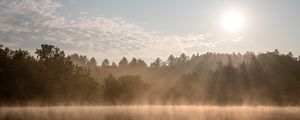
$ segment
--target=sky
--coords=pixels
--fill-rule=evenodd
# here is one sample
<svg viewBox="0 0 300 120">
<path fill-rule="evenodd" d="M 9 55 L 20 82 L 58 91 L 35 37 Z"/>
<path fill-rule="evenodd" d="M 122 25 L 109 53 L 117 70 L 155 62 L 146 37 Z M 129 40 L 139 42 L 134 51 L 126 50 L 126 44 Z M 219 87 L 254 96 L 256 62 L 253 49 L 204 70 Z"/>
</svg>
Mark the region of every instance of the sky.
<svg viewBox="0 0 300 120">
<path fill-rule="evenodd" d="M 118 61 L 124 56 L 129 58 L 133 57 L 140 58 L 148 62 L 152 61 L 158 57 L 165 59 L 172 54 L 177 56 L 182 53 L 190 54 L 197 53 L 216 52 L 225 53 L 253 51 L 257 53 L 269 51 L 276 49 L 285 54 L 291 51 L 295 56 L 300 54 L 300 0 L 220 0 L 216 1 L 210 0 L 124 0 L 0 0 L 0 43 L 7 47 L 15 49 L 23 49 L 28 50 L 33 53 L 42 44 L 52 44 L 62 49 L 68 54 L 76 53 L 93 57 L 100 61 L 107 58 L 111 61 Z M 238 18 L 230 17 L 230 24 L 226 23 L 225 26 L 230 27 L 237 23 L 236 19 L 243 19 L 243 25 L 238 25 L 238 30 L 231 31 L 224 29 L 224 15 L 233 11 L 239 14 Z"/>
</svg>

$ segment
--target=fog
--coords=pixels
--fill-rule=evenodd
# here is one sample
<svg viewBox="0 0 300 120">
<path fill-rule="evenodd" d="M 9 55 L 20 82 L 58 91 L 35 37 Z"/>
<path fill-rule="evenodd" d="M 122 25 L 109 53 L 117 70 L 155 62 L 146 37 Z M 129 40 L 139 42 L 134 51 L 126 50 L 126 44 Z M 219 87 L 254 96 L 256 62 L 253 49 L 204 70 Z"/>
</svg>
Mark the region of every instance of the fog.
<svg viewBox="0 0 300 120">
<path fill-rule="evenodd" d="M 107 58 L 100 64 L 93 58 L 88 58 L 83 55 L 74 54 L 66 56 L 63 51 L 52 45 L 43 44 L 40 48 L 36 50 L 35 55 L 31 55 L 28 51 L 22 50 L 14 50 L 7 48 L 1 46 L 0 53 L 0 83 L 0 119 L 53 120 L 70 119 L 74 120 L 78 119 L 101 120 L 148 120 L 153 119 L 176 120 L 186 119 L 191 120 L 201 119 L 204 120 L 241 120 L 287 120 L 300 119 L 300 80 L 300 59 L 296 57 L 291 53 L 283 54 L 277 50 L 270 52 L 256 54 L 249 52 L 243 54 L 237 53 L 227 54 L 217 53 L 195 54 L 189 56 L 183 53 L 179 57 L 170 55 L 167 60 L 162 60 L 158 58 L 148 66 L 143 60 L 136 58 L 129 60 L 125 57 L 118 63 L 110 63 Z"/>
<path fill-rule="evenodd" d="M 93 58 L 88 58 L 83 55 L 74 54 L 66 56 L 63 50 L 52 45 L 43 44 L 40 48 L 36 50 L 35 56 L 30 54 L 25 50 L 12 50 L 8 48 L 1 47 L 0 55 L 1 59 L 0 106 L 13 106 L 20 105 L 24 106 L 39 105 L 43 106 L 56 105 L 145 105 L 209 105 L 232 106 L 239 105 L 256 106 L 260 105 L 265 106 L 299 106 L 300 102 L 300 73 L 300 60 L 291 53 L 286 54 L 280 53 L 277 49 L 272 52 L 269 52 L 256 54 L 252 52 L 227 54 L 219 53 L 194 54 L 190 56 L 183 53 L 179 56 L 170 55 L 167 60 L 162 60 L 158 58 L 148 65 L 142 59 L 134 58 L 128 60 L 125 56 L 117 63 L 110 63 L 108 58 L 99 63 Z"/>
<path fill-rule="evenodd" d="M 78 120 L 86 119 L 91 120 L 156 120 L 160 119 L 167 120 L 183 120 L 181 119 L 190 120 L 255 120 L 293 120 L 300 119 L 300 109 L 293 107 L 267 107 L 259 106 L 255 107 L 239 106 L 222 107 L 216 106 L 161 106 L 157 105 L 153 106 L 147 106 L 143 105 L 144 106 L 79 106 L 72 106 L 66 107 L 62 106 L 52 107 L 5 107 L 0 109 L 0 119 L 13 119 L 36 120 L 63 120 L 61 119 Z"/>
</svg>

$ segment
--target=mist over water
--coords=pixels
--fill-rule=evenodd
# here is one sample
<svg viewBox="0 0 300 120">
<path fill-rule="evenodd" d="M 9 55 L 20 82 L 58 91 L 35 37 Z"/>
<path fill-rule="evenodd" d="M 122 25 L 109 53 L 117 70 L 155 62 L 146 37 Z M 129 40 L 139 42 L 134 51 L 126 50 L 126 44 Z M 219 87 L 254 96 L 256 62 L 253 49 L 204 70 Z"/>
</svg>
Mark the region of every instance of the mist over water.
<svg viewBox="0 0 300 120">
<path fill-rule="evenodd" d="M 181 0 L 163 1 L 138 0 L 134 1 L 91 0 L 87 1 L 81 0 L 0 0 L 0 120 L 300 120 L 300 55 L 299 42 L 300 14 L 300 1 L 295 0 L 277 1 L 271 0 L 257 1 L 218 0 L 218 2 L 210 0 L 203 0 L 185 1 Z"/>
<path fill-rule="evenodd" d="M 0 103 L 0 120 L 114 120 L 300 120 L 300 101 L 299 97 L 300 89 L 299 85 L 300 58 L 296 58 L 291 54 L 282 54 L 277 50 L 256 55 L 252 53 L 238 54 L 230 54 L 210 53 L 193 55 L 190 57 L 184 54 L 178 57 L 171 56 L 164 62 L 158 58 L 149 66 L 142 60 L 134 58 L 129 62 L 125 56 L 119 63 L 119 65 L 109 63 L 107 59 L 102 62 L 101 66 L 97 65 L 96 59 L 91 58 L 90 60 L 83 56 L 74 55 L 66 56 L 63 51 L 52 45 L 43 44 L 41 49 L 36 49 L 37 58 L 22 50 L 14 50 L 7 48 L 0 48 L 0 79 Z"/>
<path fill-rule="evenodd" d="M 150 106 L 146 105 L 141 105 L 139 106 L 72 106 L 64 107 L 66 106 L 50 107 L 2 107 L 0 110 L 0 119 L 12 119 L 16 120 L 20 119 L 27 120 L 296 120 L 300 119 L 300 109 L 296 107 L 269 107 L 259 106 L 255 107 L 243 106 L 227 106 L 222 107 L 218 106 L 166 106 L 154 105 Z"/>
</svg>

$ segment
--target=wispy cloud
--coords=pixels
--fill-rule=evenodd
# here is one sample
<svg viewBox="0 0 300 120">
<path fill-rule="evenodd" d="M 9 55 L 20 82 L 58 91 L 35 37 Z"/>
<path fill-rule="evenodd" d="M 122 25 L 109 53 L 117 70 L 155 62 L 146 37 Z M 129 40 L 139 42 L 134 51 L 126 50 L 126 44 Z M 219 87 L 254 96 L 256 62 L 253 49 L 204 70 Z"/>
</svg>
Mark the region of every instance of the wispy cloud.
<svg viewBox="0 0 300 120">
<path fill-rule="evenodd" d="M 201 47 L 215 47 L 220 41 L 215 40 L 208 34 L 201 34 L 193 33 L 182 35 L 175 34 L 169 35 L 146 31 L 141 27 L 132 22 L 127 21 L 119 17 L 108 18 L 99 16 L 87 16 L 76 18 L 69 18 L 56 14 L 57 8 L 62 7 L 62 4 L 48 0 L 0 0 L 0 40 L 2 44 L 9 46 L 16 46 L 22 48 L 26 47 L 30 48 L 30 45 L 45 43 L 51 43 L 57 45 L 64 46 L 67 52 L 75 52 L 89 55 L 90 56 L 97 56 L 100 58 L 106 58 L 117 59 L 119 58 L 114 56 L 130 56 L 128 57 L 137 56 L 146 59 L 153 59 L 150 57 L 165 56 L 176 53 L 187 52 L 188 48 Z"/>
</svg>

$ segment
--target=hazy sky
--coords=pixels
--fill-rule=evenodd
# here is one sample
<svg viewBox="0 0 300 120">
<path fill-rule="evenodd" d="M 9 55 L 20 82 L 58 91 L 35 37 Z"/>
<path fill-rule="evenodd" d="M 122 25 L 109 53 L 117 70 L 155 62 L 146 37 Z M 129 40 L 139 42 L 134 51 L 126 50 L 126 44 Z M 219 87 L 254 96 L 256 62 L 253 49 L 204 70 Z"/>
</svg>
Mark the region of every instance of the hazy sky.
<svg viewBox="0 0 300 120">
<path fill-rule="evenodd" d="M 247 51 L 263 52 L 272 51 L 277 48 L 283 53 L 292 52 L 296 55 L 300 55 L 300 0 L 220 0 L 216 1 L 208 0 L 0 0 L 0 40 L 1 44 L 13 48 L 21 48 L 33 51 L 44 43 L 52 44 L 59 47 L 68 53 L 78 53 L 96 57 L 99 61 L 108 58 L 113 61 L 118 61 L 122 56 L 142 58 L 148 62 L 157 57 L 167 58 L 170 54 L 178 55 L 182 53 L 192 54 L 197 52 L 202 53 L 209 51 L 212 52 L 239 52 L 243 53 Z M 234 32 L 227 31 L 222 24 L 222 17 L 230 11 L 234 11 L 239 13 L 242 17 L 244 25 Z"/>
</svg>

